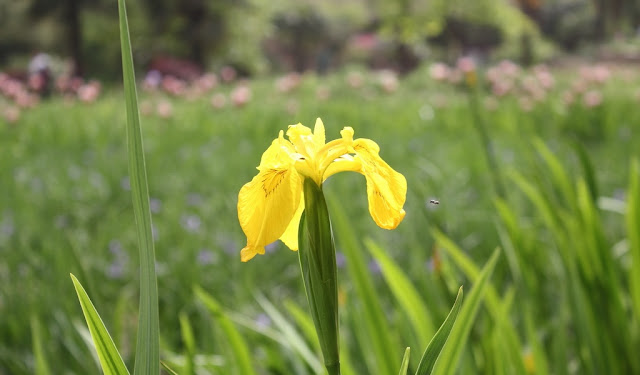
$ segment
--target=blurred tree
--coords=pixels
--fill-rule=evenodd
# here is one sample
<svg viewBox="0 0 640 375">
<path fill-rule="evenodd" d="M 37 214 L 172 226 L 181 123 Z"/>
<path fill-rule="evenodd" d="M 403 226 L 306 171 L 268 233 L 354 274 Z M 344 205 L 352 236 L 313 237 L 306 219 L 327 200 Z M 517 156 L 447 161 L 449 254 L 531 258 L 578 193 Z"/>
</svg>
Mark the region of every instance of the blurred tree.
<svg viewBox="0 0 640 375">
<path fill-rule="evenodd" d="M 519 7 L 533 20 L 538 24 L 544 35 L 550 38 L 565 49 L 574 50 L 583 42 L 604 41 L 617 34 L 625 33 L 634 35 L 640 24 L 640 1 L 636 0 L 518 0 Z"/>
<path fill-rule="evenodd" d="M 84 68 L 82 50 L 82 29 L 80 16 L 81 0 L 63 0 L 59 1 L 41 0 L 29 0 L 30 2 L 28 13 L 32 21 L 37 21 L 49 17 L 54 17 L 65 28 L 64 39 L 64 44 L 68 53 L 71 57 L 73 61 L 73 75 L 82 76 Z"/>
<path fill-rule="evenodd" d="M 518 5 L 509 0 L 478 0 L 469 2 L 464 0 L 435 0 L 427 2 L 416 0 L 370 0 L 376 19 L 380 20 L 380 31 L 399 46 L 399 52 L 410 46 L 423 44 L 425 39 L 436 41 L 450 50 L 457 50 L 456 55 L 474 50 L 483 50 L 504 43 L 512 45 L 520 45 L 523 35 L 530 35 L 530 38 L 539 38 L 537 27 L 520 10 Z"/>
</svg>

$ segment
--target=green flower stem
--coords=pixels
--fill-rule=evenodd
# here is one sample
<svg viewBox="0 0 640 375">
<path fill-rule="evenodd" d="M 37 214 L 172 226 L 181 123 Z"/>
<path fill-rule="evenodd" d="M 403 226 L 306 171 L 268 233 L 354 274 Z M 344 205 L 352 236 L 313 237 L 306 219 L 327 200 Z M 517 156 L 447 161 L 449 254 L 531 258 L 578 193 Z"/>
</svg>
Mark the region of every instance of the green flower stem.
<svg viewBox="0 0 640 375">
<path fill-rule="evenodd" d="M 304 284 L 312 316 L 318 336 L 324 359 L 324 363 L 329 375 L 340 375 L 339 352 L 339 331 L 337 289 L 337 273 L 335 248 L 329 215 L 325 199 L 321 188 L 312 179 L 306 178 L 304 182 L 304 191 L 305 209 L 299 226 L 299 257 Z"/>
</svg>

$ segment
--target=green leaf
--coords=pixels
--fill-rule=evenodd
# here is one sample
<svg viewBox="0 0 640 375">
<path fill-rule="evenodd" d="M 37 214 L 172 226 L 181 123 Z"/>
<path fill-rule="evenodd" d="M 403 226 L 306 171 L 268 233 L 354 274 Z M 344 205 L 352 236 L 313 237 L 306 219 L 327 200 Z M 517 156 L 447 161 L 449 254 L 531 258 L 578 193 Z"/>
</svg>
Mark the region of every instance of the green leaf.
<svg viewBox="0 0 640 375">
<path fill-rule="evenodd" d="M 295 328 L 276 308 L 270 301 L 263 296 L 258 294 L 256 299 L 260 305 L 285 337 L 287 342 L 291 344 L 291 348 L 301 356 L 313 369 L 314 373 L 321 373 L 323 370 L 322 364 L 317 359 L 312 351 L 304 340 L 295 329 Z"/>
<path fill-rule="evenodd" d="M 335 200 L 331 200 L 331 212 L 337 237 L 347 259 L 346 265 L 358 299 L 363 308 L 357 319 L 363 328 L 363 335 L 367 341 L 362 343 L 370 346 L 366 350 L 370 353 L 376 365 L 369 367 L 370 373 L 389 374 L 395 373 L 400 366 L 397 354 L 391 349 L 397 345 L 392 338 L 392 332 L 379 300 L 378 295 L 372 281 L 363 252 L 342 207 Z"/>
<path fill-rule="evenodd" d="M 555 186 L 559 188 L 563 195 L 563 200 L 569 203 L 571 207 L 575 207 L 575 196 L 572 185 L 571 180 L 567 174 L 562 164 L 556 156 L 545 144 L 541 139 L 537 138 L 533 142 L 536 149 L 546 163 L 546 170 L 551 172 L 551 175 Z"/>
<path fill-rule="evenodd" d="M 47 375 L 51 374 L 51 372 L 47 360 L 45 356 L 45 352 L 43 346 L 42 327 L 39 319 L 33 314 L 30 319 L 31 326 L 32 340 L 33 354 L 35 362 L 35 375 Z"/>
<path fill-rule="evenodd" d="M 383 277 L 391 289 L 392 292 L 402 307 L 403 312 L 407 314 L 421 345 L 428 342 L 435 330 L 432 323 L 432 318 L 420 295 L 402 269 L 393 262 L 392 258 L 387 255 L 382 248 L 369 239 L 365 239 L 365 244 L 368 249 L 380 266 Z"/>
<path fill-rule="evenodd" d="M 431 374 L 433 368 L 442 350 L 445 345 L 459 313 L 461 308 L 463 296 L 463 288 L 462 285 L 459 289 L 456 299 L 452 308 L 445 320 L 432 339 L 426 349 L 423 355 L 416 371 L 416 375 L 426 375 Z"/>
<path fill-rule="evenodd" d="M 597 202 L 599 194 L 595 175 L 595 171 L 592 164 L 589 156 L 584 146 L 580 142 L 575 142 L 573 145 L 578 157 L 583 170 L 585 180 L 587 184 L 591 198 L 593 202 Z"/>
<path fill-rule="evenodd" d="M 640 228 L 640 164 L 636 158 L 631 162 L 628 193 L 628 204 L 626 217 L 627 233 L 631 258 L 631 269 L 629 278 L 632 304 L 636 317 L 636 321 L 640 321 Z"/>
<path fill-rule="evenodd" d="M 499 255 L 499 249 L 496 249 L 482 270 L 471 291 L 466 302 L 459 313 L 458 324 L 454 326 L 449 338 L 449 345 L 444 347 L 436 364 L 434 370 L 434 374 L 454 374 L 456 370 L 460 357 L 465 346 L 474 321 L 478 312 L 481 303 L 490 283 L 488 281 L 491 276 Z"/>
<path fill-rule="evenodd" d="M 194 290 L 196 295 L 200 300 L 207 307 L 222 329 L 228 340 L 231 348 L 231 352 L 233 356 L 233 361 L 238 369 L 237 373 L 244 375 L 254 375 L 255 372 L 251 364 L 252 360 L 248 345 L 233 323 L 219 304 L 212 296 L 197 286 Z"/>
<path fill-rule="evenodd" d="M 181 327 L 181 334 L 185 349 L 186 364 L 183 370 L 185 375 L 195 375 L 195 370 L 194 357 L 196 353 L 195 342 L 192 326 L 187 315 L 184 313 L 179 314 L 180 329 Z"/>
<path fill-rule="evenodd" d="M 133 62 L 126 10 L 125 0 L 119 0 L 119 22 L 127 121 L 127 128 L 129 171 L 134 213 L 136 224 L 140 258 L 140 301 L 134 375 L 148 375 L 159 374 L 160 370 L 159 345 L 159 322 L 157 282 L 155 268 L 155 254 L 151 226 L 147 180 L 137 99 Z"/>
<path fill-rule="evenodd" d="M 322 188 L 309 178 L 304 178 L 304 200 L 305 208 L 299 225 L 298 240 L 299 248 L 298 252 L 303 280 L 311 314 L 313 319 L 324 360 L 324 364 L 330 375 L 340 374 L 339 347 L 339 330 L 337 288 L 337 272 L 335 248 L 328 210 Z"/>
<path fill-rule="evenodd" d="M 86 292 L 78 280 L 72 274 L 70 275 L 80 302 L 81 307 L 97 352 L 104 375 L 128 375 L 129 373 L 113 341 L 99 315 Z"/>
<path fill-rule="evenodd" d="M 411 348 L 407 347 L 404 354 L 399 373 L 399 375 L 406 375 L 408 370 L 410 354 L 410 349 Z"/>
<path fill-rule="evenodd" d="M 161 366 L 171 375 L 178 375 L 178 373 L 171 369 L 165 362 L 161 361 Z"/>
</svg>

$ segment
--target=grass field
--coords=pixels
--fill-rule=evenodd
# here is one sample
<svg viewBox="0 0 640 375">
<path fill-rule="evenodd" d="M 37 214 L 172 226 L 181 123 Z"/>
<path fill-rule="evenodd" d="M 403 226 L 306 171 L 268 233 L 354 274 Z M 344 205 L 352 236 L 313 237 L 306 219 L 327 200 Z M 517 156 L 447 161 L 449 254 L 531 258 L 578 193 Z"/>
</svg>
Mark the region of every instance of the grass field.
<svg viewBox="0 0 640 375">
<path fill-rule="evenodd" d="M 502 97 L 491 95 L 483 85 L 476 91 L 432 79 L 426 67 L 399 81 L 397 89 L 373 73 L 337 73 L 324 77 L 306 75 L 285 93 L 272 78 L 246 82 L 252 96 L 244 106 L 211 106 L 212 91 L 194 98 L 174 97 L 164 93 L 141 92 L 141 107 L 156 252 L 160 306 L 161 356 L 181 374 L 247 374 L 238 361 L 240 350 L 229 342 L 230 332 L 241 332 L 255 374 L 312 374 L 322 372 L 313 325 L 309 319 L 297 255 L 278 242 L 249 263 L 241 263 L 239 252 L 246 242 L 236 217 L 238 190 L 253 177 L 261 155 L 282 128 L 300 121 L 309 127 L 321 116 L 329 139 L 337 138 L 343 126 L 353 126 L 356 137 L 370 138 L 379 143 L 382 157 L 408 179 L 406 218 L 394 232 L 377 228 L 368 212 L 364 179 L 357 174 L 339 174 L 327 181 L 325 188 L 334 222 L 338 256 L 344 374 L 396 374 L 406 345 L 412 348 L 411 368 L 416 368 L 421 352 L 446 316 L 461 285 L 473 291 L 474 280 L 495 249 L 500 248 L 498 262 L 482 306 L 474 320 L 467 341 L 461 343 L 457 373 L 518 374 L 623 374 L 640 372 L 640 291 L 632 280 L 640 280 L 640 110 L 640 76 L 623 67 L 611 69 L 611 76 L 584 89 L 575 83 L 589 80 L 570 68 L 551 69 L 556 84 L 534 101 L 517 89 Z M 92 104 L 55 98 L 22 112 L 18 121 L 0 123 L 0 374 L 91 374 L 99 372 L 69 274 L 73 273 L 83 283 L 129 365 L 133 360 L 138 299 L 138 255 L 127 173 L 124 100 L 119 88 L 111 88 Z M 223 309 L 215 312 L 202 295 L 212 295 Z M 373 315 L 384 317 L 375 334 L 370 330 Z M 226 84 L 213 90 L 228 96 L 236 84 Z M 529 72 L 523 70 L 514 82 L 525 82 Z M 587 95 L 600 94 L 600 103 L 588 102 Z"/>
</svg>

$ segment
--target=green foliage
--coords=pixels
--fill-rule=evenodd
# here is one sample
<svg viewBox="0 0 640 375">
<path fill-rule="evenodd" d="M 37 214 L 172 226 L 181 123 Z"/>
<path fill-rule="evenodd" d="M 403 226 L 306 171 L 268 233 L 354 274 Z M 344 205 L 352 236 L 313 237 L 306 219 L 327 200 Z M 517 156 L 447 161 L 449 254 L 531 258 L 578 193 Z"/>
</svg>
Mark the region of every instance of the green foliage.
<svg viewBox="0 0 640 375">
<path fill-rule="evenodd" d="M 71 275 L 72 280 L 88 326 L 98 355 L 104 375 L 128 375 L 129 373 L 116 347 L 103 322 L 86 292 L 75 276 Z"/>
<path fill-rule="evenodd" d="M 143 92 L 140 102 L 154 107 L 165 99 L 173 105 L 173 117 L 144 113 L 142 123 L 158 264 L 162 358 L 180 374 L 187 364 L 187 350 L 179 316 L 186 316 L 193 330 L 194 370 L 220 374 L 273 372 L 311 374 L 321 365 L 310 318 L 291 312 L 307 308 L 296 254 L 277 244 L 246 265 L 238 260 L 244 239 L 236 220 L 236 199 L 239 188 L 254 175 L 258 159 L 283 125 L 323 117 L 328 137 L 347 125 L 355 128 L 356 136 L 374 139 L 380 145 L 382 157 L 407 177 L 409 189 L 405 220 L 395 231 L 383 231 L 375 225 L 368 214 L 364 180 L 356 174 L 333 175 L 324 186 L 330 206 L 339 254 L 338 275 L 341 332 L 340 355 L 344 374 L 383 373 L 377 362 L 393 362 L 387 373 L 397 375 L 406 346 L 413 347 L 407 373 L 413 374 L 432 333 L 418 333 L 412 315 L 426 309 L 432 328 L 444 322 L 460 284 L 472 287 L 497 244 L 503 249 L 459 360 L 458 373 L 548 373 L 637 372 L 638 318 L 634 305 L 635 245 L 638 171 L 630 156 L 639 157 L 640 142 L 632 124 L 640 123 L 632 88 L 638 85 L 636 79 L 614 80 L 602 88 L 606 100 L 595 110 L 577 103 L 567 108 L 556 94 L 525 114 L 514 97 L 501 99 L 498 109 L 485 111 L 492 146 L 505 174 L 506 198 L 498 199 L 493 195 L 465 97 L 455 89 L 433 83 L 422 70 L 404 81 L 392 96 L 379 89 L 375 76 L 365 74 L 362 90 L 347 85 L 347 73 L 324 77 L 304 76 L 300 87 L 289 93 L 275 93 L 273 78 L 249 82 L 254 99 L 242 108 L 211 109 L 208 96 L 187 100 Z M 96 103 L 71 103 L 53 98 L 25 112 L 15 125 L 0 121 L 0 255 L 0 340 L 0 374 L 36 374 L 35 356 L 44 359 L 54 373 L 90 374 L 99 372 L 85 337 L 74 332 L 86 326 L 66 275 L 73 271 L 86 288 L 129 368 L 134 362 L 138 291 L 137 241 L 123 138 L 126 123 L 122 94 L 108 91 Z M 381 321 L 380 346 L 369 337 L 368 324 L 378 309 Z M 202 303 L 194 285 L 216 297 L 217 309 Z M 262 293 L 284 320 L 277 323 L 274 312 L 255 298 Z M 323 85 L 332 93 L 328 101 L 318 100 L 314 93 Z M 573 146 L 576 141 L 583 145 L 589 162 L 581 161 Z M 587 137 L 579 131 L 596 124 L 599 137 Z M 286 330 L 297 332 L 301 348 L 293 348 Z M 571 73 L 557 74 L 559 86 Z M 222 86 L 218 91 L 228 95 L 232 87 Z M 33 315 L 40 322 L 37 330 L 30 319 Z M 299 105 L 288 113 L 290 100 Z M 407 280 L 413 291 L 403 290 Z"/>
<path fill-rule="evenodd" d="M 299 248 L 298 252 L 302 275 L 310 311 L 318 336 L 325 366 L 330 375 L 340 375 L 338 302 L 337 291 L 337 272 L 335 246 L 327 205 L 321 188 L 310 178 L 305 178 L 303 183 L 304 211 L 299 224 L 298 241 Z"/>
<path fill-rule="evenodd" d="M 151 230 L 151 217 L 149 205 L 149 193 L 140 122 L 140 116 L 137 101 L 136 85 L 126 9 L 125 0 L 119 0 L 118 4 L 124 87 L 127 119 L 127 142 L 129 173 L 139 251 L 140 269 L 139 277 L 140 281 L 140 299 L 134 375 L 149 374 L 158 374 L 160 369 L 158 292 L 155 265 L 155 253 Z"/>
<path fill-rule="evenodd" d="M 463 292 L 462 286 L 459 291 L 451 311 L 428 345 L 423 355 L 415 375 L 426 375 L 431 373 L 442 350 L 446 343 L 453 328 L 461 308 Z M 460 322 L 460 324 L 467 324 L 467 322 Z M 458 337 L 454 337 L 455 341 L 459 339 Z M 484 277 L 489 277 L 488 272 Z"/>
</svg>

